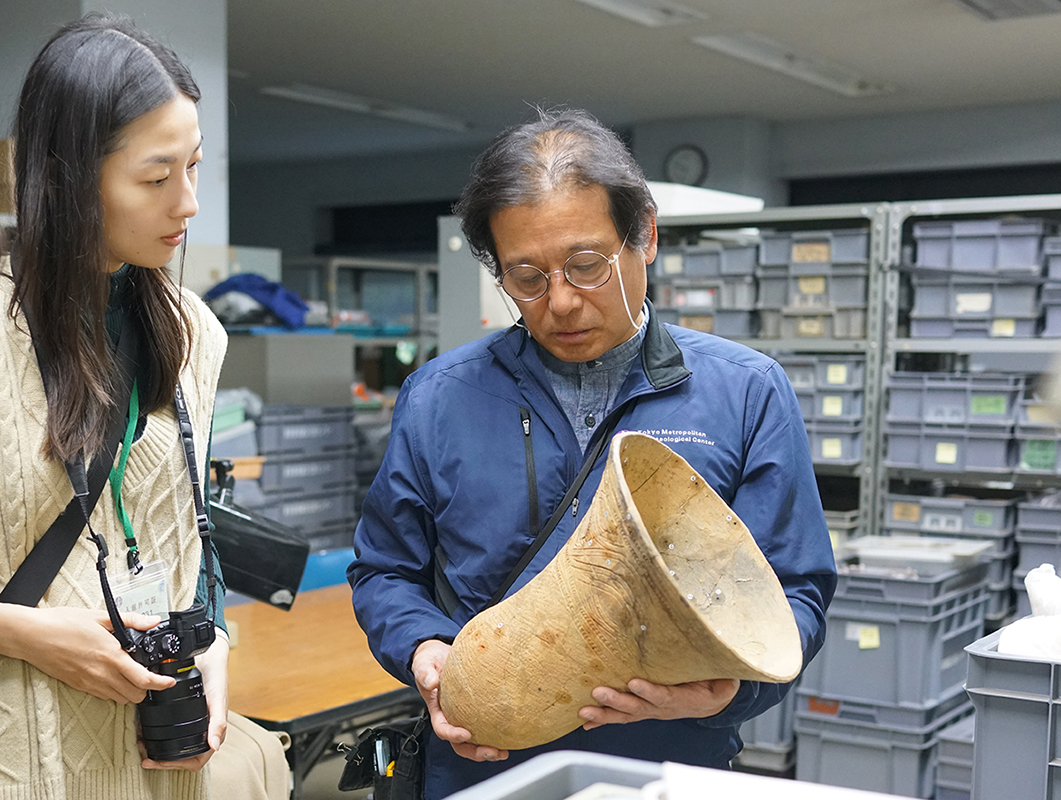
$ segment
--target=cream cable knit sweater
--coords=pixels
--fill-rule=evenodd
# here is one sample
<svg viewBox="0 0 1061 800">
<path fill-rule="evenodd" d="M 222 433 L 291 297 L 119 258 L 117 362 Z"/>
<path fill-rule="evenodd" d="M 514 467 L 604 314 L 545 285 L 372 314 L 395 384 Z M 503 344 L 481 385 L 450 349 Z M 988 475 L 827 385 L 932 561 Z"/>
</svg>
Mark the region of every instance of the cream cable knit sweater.
<svg viewBox="0 0 1061 800">
<path fill-rule="evenodd" d="M 188 800 L 208 797 L 206 776 L 182 771 L 143 771 L 136 743 L 134 705 L 121 706 L 70 688 L 20 660 L 0 657 L 0 800 L 142 800 Z M 8 259 L 0 259 L 0 585 L 4 585 L 73 495 L 63 464 L 45 461 L 40 452 L 45 435 L 46 403 L 42 382 L 23 317 L 13 321 L 7 312 L 13 286 Z M 132 447 L 123 484 L 123 496 L 145 563 L 163 558 L 171 569 L 171 601 L 173 609 L 186 609 L 193 601 L 202 552 L 194 520 L 194 504 L 173 406 L 150 415 L 142 437 Z M 195 295 L 185 290 L 182 297 L 193 323 L 191 357 L 181 376 L 193 423 L 197 457 L 205 456 L 215 391 L 227 341 L 221 324 Z M 42 600 L 40 607 L 72 606 L 104 609 L 92 544 L 82 536 Z M 124 570 L 125 540 L 109 490 L 104 492 L 92 516 L 93 528 L 106 538 L 109 550 L 108 575 Z"/>
</svg>

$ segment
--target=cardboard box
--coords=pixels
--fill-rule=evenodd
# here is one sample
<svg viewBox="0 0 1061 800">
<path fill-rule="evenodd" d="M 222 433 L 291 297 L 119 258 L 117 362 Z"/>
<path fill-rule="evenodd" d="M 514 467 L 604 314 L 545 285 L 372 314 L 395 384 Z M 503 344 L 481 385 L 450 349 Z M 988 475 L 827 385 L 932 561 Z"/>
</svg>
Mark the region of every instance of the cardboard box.
<svg viewBox="0 0 1061 800">
<path fill-rule="evenodd" d="M 14 141 L 10 139 L 0 139 L 0 214 L 15 214 L 14 193 Z"/>
</svg>

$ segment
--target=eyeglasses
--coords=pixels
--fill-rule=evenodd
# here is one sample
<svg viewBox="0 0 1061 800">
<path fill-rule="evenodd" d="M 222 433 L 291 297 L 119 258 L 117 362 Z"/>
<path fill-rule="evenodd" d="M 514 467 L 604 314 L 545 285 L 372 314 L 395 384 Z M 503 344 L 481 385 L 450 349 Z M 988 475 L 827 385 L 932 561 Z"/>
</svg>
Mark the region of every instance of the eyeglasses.
<svg viewBox="0 0 1061 800">
<path fill-rule="evenodd" d="M 521 301 L 531 301 L 541 298 L 547 292 L 552 274 L 561 271 L 569 284 L 580 289 L 594 289 L 604 285 L 611 277 L 613 264 L 618 264 L 619 257 L 625 246 L 625 239 L 620 250 L 609 258 L 595 251 L 588 250 L 576 252 L 567 259 L 562 269 L 547 273 L 534 266 L 525 264 L 515 266 L 506 270 L 498 284 L 513 299 Z"/>
</svg>

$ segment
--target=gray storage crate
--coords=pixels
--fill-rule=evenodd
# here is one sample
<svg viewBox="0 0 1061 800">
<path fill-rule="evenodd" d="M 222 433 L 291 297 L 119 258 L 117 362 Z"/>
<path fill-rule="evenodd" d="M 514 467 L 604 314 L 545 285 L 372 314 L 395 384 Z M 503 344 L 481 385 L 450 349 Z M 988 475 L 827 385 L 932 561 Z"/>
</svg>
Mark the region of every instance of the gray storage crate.
<svg viewBox="0 0 1061 800">
<path fill-rule="evenodd" d="M 1061 530 L 1061 506 L 1044 505 L 1041 501 L 1037 502 L 1030 501 L 1017 503 L 1017 525 L 1018 529 L 1044 531 L 1048 532 Z"/>
<path fill-rule="evenodd" d="M 850 540 L 859 536 L 858 524 L 859 510 L 837 511 L 825 510 L 824 514 L 831 542 L 834 552 L 838 558 L 842 557 L 846 543 Z"/>
<path fill-rule="evenodd" d="M 934 784 L 939 731 L 972 712 L 971 705 L 962 705 L 931 725 L 918 729 L 879 726 L 852 720 L 833 720 L 822 716 L 796 714 L 797 748 L 796 780 L 920 798 L 930 798 L 935 788 Z"/>
<path fill-rule="evenodd" d="M 866 308 L 839 308 L 810 310 L 795 308 L 790 306 L 781 311 L 779 338 L 852 339 L 865 339 L 866 323 Z"/>
<path fill-rule="evenodd" d="M 1033 338 L 1038 334 L 1038 315 L 1026 318 L 1003 317 L 984 319 L 970 319 L 947 317 L 927 317 L 911 314 L 910 321 L 910 338 Z"/>
<path fill-rule="evenodd" d="M 1011 583 L 1012 577 L 1006 583 L 1002 584 L 989 585 L 987 590 L 988 602 L 984 620 L 994 623 L 998 623 L 1010 615 L 1015 607 Z"/>
<path fill-rule="evenodd" d="M 960 221 L 931 221 L 914 223 L 913 236 L 917 246 L 916 265 L 924 267 L 960 270 L 1011 270 L 1036 274 L 1041 267 L 1042 239 L 1046 226 L 1042 220 L 979 219 Z"/>
<path fill-rule="evenodd" d="M 948 534 L 999 539 L 1001 551 L 1008 549 L 1007 540 L 1011 540 L 1015 523 L 1015 509 L 1013 500 L 985 500 L 962 497 L 934 497 L 899 494 L 887 494 L 884 524 L 888 528 L 923 532 L 935 535 Z"/>
<path fill-rule="evenodd" d="M 1031 611 L 1030 602 L 1024 580 L 1026 574 L 1015 572 L 1013 580 L 1013 588 L 1016 600 L 1016 618 L 1022 618 L 1031 615 Z"/>
<path fill-rule="evenodd" d="M 864 702 L 868 701 L 918 708 L 939 702 L 950 695 L 964 678 L 964 664 L 959 655 L 964 647 L 981 636 L 988 599 L 986 585 L 981 579 L 977 584 L 958 589 L 931 600 L 912 600 L 889 601 L 865 597 L 837 596 L 827 611 L 828 635 L 821 651 L 803 673 L 800 689 L 813 694 Z"/>
<path fill-rule="evenodd" d="M 261 514 L 291 527 L 303 534 L 314 535 L 319 531 L 345 526 L 352 530 L 357 521 L 355 502 L 354 486 L 347 487 L 314 494 L 298 493 L 276 493 L 266 496 L 264 503 L 255 509 Z"/>
<path fill-rule="evenodd" d="M 675 309 L 684 313 L 713 312 L 719 310 L 753 310 L 756 306 L 756 281 L 751 275 L 742 277 L 707 279 L 691 281 L 687 278 L 656 282 L 654 294 L 654 304 L 661 309 Z"/>
<path fill-rule="evenodd" d="M 781 332 L 782 310 L 778 309 L 772 309 L 760 308 L 759 312 L 760 324 L 759 334 L 758 335 L 760 339 L 775 339 L 780 338 Z"/>
<path fill-rule="evenodd" d="M 860 463 L 862 456 L 862 443 L 863 427 L 861 423 L 833 422 L 818 422 L 810 421 L 805 423 L 811 447 L 812 462 L 820 464 L 853 465 Z"/>
<path fill-rule="evenodd" d="M 764 266 L 791 266 L 794 270 L 807 269 L 812 273 L 816 265 L 827 264 L 869 264 L 869 231 L 865 229 L 846 229 L 842 230 L 803 232 L 785 232 L 763 231 L 759 254 L 759 265 Z"/>
<path fill-rule="evenodd" d="M 855 721 L 879 726 L 905 728 L 921 728 L 934 723 L 957 708 L 968 703 L 968 698 L 960 682 L 949 689 L 946 695 L 937 702 L 919 705 L 886 703 L 854 698 L 835 698 L 802 688 L 798 690 L 796 713 L 805 717 L 814 716 L 847 721 Z"/>
<path fill-rule="evenodd" d="M 756 264 L 757 249 L 755 245 L 724 245 L 715 241 L 696 245 L 687 245 L 680 248 L 682 257 L 680 275 L 710 277 L 729 275 L 752 275 Z M 673 269 L 675 262 L 665 260 L 661 263 L 662 273 L 656 274 L 675 274 L 668 270 Z"/>
<path fill-rule="evenodd" d="M 913 282 L 914 296 L 913 314 L 925 317 L 951 317 L 957 319 L 985 319 L 1003 317 L 1033 317 L 1039 314 L 1039 285 L 1030 283 L 1008 283 L 1000 280 L 956 278 L 948 280 L 936 280 L 915 278 Z"/>
<path fill-rule="evenodd" d="M 866 305 L 868 286 L 868 267 L 834 267 L 819 274 L 800 275 L 796 273 L 788 277 L 788 302 L 791 307 L 806 308 L 857 307 Z"/>
<path fill-rule="evenodd" d="M 972 796 L 976 800 L 993 800 L 997 798 L 1020 798 L 1024 800 L 1061 800 L 1061 726 L 1058 715 L 1061 704 L 1061 664 L 1035 659 L 998 653 L 999 630 L 967 646 L 968 672 L 966 687 L 976 710 Z"/>
<path fill-rule="evenodd" d="M 1052 302 L 1048 303 L 1044 299 L 1043 306 L 1043 327 L 1039 334 L 1041 338 L 1054 338 L 1061 337 L 1061 302 L 1056 303 Z"/>
<path fill-rule="evenodd" d="M 817 356 L 798 356 L 782 354 L 777 356 L 776 360 L 781 365 L 794 389 L 798 390 L 803 389 L 813 390 L 817 385 L 818 360 Z"/>
<path fill-rule="evenodd" d="M 1051 280 L 1061 280 L 1061 237 L 1048 237 L 1043 240 L 1043 249 L 1045 264 L 1045 274 Z"/>
<path fill-rule="evenodd" d="M 582 751 L 555 751 L 536 756 L 484 781 L 449 796 L 448 800 L 565 800 L 576 793 L 597 783 L 639 788 L 662 777 L 662 765 L 657 763 Z"/>
<path fill-rule="evenodd" d="M 848 356 L 832 355 L 822 355 L 817 358 L 817 388 L 835 388 L 860 389 L 864 386 L 865 366 L 865 357 L 861 355 Z"/>
<path fill-rule="evenodd" d="M 224 459 L 242 457 L 251 457 L 259 455 L 255 423 L 249 420 L 211 435 L 210 453 L 211 459 Z"/>
<path fill-rule="evenodd" d="M 292 492 L 315 493 L 346 487 L 357 481 L 356 453 L 352 450 L 344 452 L 291 457 L 267 458 L 263 465 L 259 483 L 264 493 L 279 492 Z"/>
<path fill-rule="evenodd" d="M 674 310 L 663 309 L 658 311 L 660 321 L 678 325 L 688 329 L 730 338 L 751 338 L 757 335 L 759 328 L 757 311 L 716 311 L 712 313 L 687 313 Z"/>
<path fill-rule="evenodd" d="M 1057 570 L 1061 573 L 1061 530 L 1049 531 L 1033 529 L 1018 528 L 1016 534 L 1017 547 L 1019 558 L 1016 568 L 1019 573 L 1023 574 L 1045 563 L 1054 565 Z"/>
<path fill-rule="evenodd" d="M 796 686 L 792 687 L 777 706 L 772 706 L 758 716 L 753 717 L 741 724 L 741 737 L 746 749 L 750 747 L 765 751 L 748 756 L 751 760 L 762 761 L 761 755 L 768 759 L 771 754 L 783 755 L 792 749 L 795 740 L 796 710 Z M 784 766 L 772 767 L 777 771 L 781 771 Z M 736 761 L 742 761 L 740 752 Z M 757 766 L 754 764 L 747 764 L 744 766 Z"/>
<path fill-rule="evenodd" d="M 974 753 L 975 713 L 938 732 L 938 752 L 935 800 L 969 800 L 971 794 Z"/>
<path fill-rule="evenodd" d="M 757 305 L 759 308 L 780 309 L 789 305 L 789 275 L 787 269 L 765 268 L 757 270 L 755 274 L 758 285 Z"/>
<path fill-rule="evenodd" d="M 354 412 L 352 407 L 340 406 L 290 405 L 266 405 L 259 420 L 257 431 L 259 452 L 263 455 L 289 455 L 344 451 L 354 444 L 353 418 Z"/>
<path fill-rule="evenodd" d="M 1061 471 L 1058 442 L 1061 438 L 1061 426 L 1057 422 L 1051 409 L 1040 401 L 1030 400 L 1021 400 L 1017 407 L 1017 426 L 1015 435 L 1018 445 L 1018 470 L 1023 472 L 1053 474 Z"/>
<path fill-rule="evenodd" d="M 938 373 L 896 372 L 888 380 L 888 409 L 886 419 L 893 422 L 922 422 L 930 424 L 943 424 L 1012 425 L 1016 418 L 1017 403 L 1024 390 L 1026 379 L 1022 376 L 999 374 L 983 374 L 979 375 Z"/>
<path fill-rule="evenodd" d="M 1003 427 L 923 425 L 888 423 L 885 428 L 885 466 L 941 472 L 982 471 L 987 472 L 1010 472 L 1015 464 L 1015 448 L 1009 429 Z"/>
<path fill-rule="evenodd" d="M 813 392 L 813 419 L 820 422 L 844 422 L 861 421 L 863 416 L 863 394 L 861 390 L 819 388 Z"/>
</svg>

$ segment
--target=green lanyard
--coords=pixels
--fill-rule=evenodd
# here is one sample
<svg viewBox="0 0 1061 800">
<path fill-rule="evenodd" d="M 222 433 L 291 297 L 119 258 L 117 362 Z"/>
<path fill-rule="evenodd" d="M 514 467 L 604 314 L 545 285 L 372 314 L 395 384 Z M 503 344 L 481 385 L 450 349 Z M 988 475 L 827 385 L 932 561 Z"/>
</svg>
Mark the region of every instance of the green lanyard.
<svg viewBox="0 0 1061 800">
<path fill-rule="evenodd" d="M 129 569 L 138 575 L 143 568 L 140 562 L 138 548 L 131 522 L 124 508 L 121 492 L 125 469 L 138 421 L 139 414 L 138 388 L 135 378 L 130 395 L 128 421 L 120 453 L 118 465 L 110 471 L 110 482 L 113 496 L 118 515 L 123 527 L 128 551 L 127 558 Z"/>
</svg>

